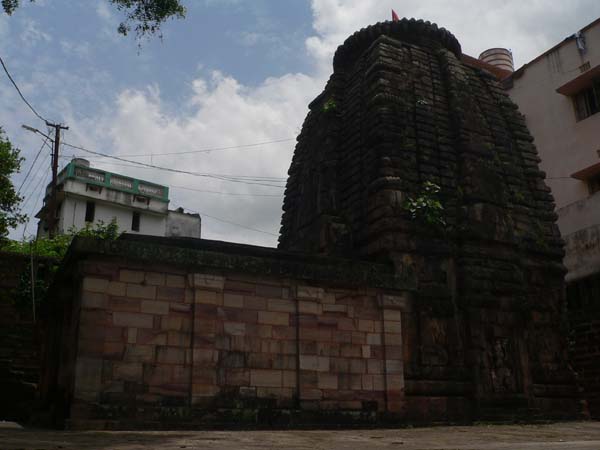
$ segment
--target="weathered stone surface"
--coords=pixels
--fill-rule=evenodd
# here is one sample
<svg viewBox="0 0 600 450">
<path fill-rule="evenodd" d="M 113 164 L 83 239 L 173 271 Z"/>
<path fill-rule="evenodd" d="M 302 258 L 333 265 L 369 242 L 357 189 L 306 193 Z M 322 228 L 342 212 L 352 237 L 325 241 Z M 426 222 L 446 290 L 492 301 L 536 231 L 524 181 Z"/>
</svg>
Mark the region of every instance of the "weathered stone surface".
<svg viewBox="0 0 600 450">
<path fill-rule="evenodd" d="M 537 162 L 536 151 L 524 120 L 492 74 L 461 60 L 460 46 L 451 34 L 426 22 L 404 20 L 373 25 L 352 35 L 336 52 L 333 73 L 323 93 L 313 101 L 299 137 L 290 169 L 284 200 L 280 242 L 280 249 L 393 261 L 398 276 L 413 276 L 418 286 L 417 293 L 382 293 L 377 300 L 383 311 L 383 340 L 364 322 L 366 309 L 359 298 L 348 299 L 360 320 L 358 330 L 368 333 L 363 342 L 405 348 L 406 378 L 427 379 L 430 375 L 447 381 L 449 394 L 453 382 L 466 382 L 474 376 L 476 403 L 492 411 L 495 401 L 502 410 L 505 399 L 528 398 L 521 405 L 537 405 L 550 414 L 546 400 L 548 389 L 536 391 L 534 386 L 566 383 L 574 387 L 574 374 L 558 367 L 567 367 L 566 338 L 560 330 L 564 301 L 563 288 L 562 245 L 555 223 L 554 205 Z M 363 338 L 350 320 L 340 319 L 338 329 L 351 332 L 350 343 L 359 344 Z M 322 299 L 319 289 L 304 285 L 297 287 L 297 298 Z M 353 347 L 342 347 L 342 356 L 354 354 Z M 402 401 L 393 400 L 395 408 L 403 409 Z M 339 332 L 333 339 L 346 339 Z"/>
</svg>

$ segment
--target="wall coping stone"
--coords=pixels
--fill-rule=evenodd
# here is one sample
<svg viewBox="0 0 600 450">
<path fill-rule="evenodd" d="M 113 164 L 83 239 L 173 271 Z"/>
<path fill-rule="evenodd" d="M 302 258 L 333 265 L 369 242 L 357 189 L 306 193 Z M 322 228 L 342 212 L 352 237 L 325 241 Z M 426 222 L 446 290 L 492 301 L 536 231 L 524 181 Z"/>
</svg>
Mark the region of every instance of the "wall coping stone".
<svg viewBox="0 0 600 450">
<path fill-rule="evenodd" d="M 365 287 L 415 291 L 416 285 L 414 274 L 409 271 L 398 273 L 392 264 L 386 264 L 285 251 L 279 249 L 192 238 L 171 238 L 135 235 L 123 235 L 117 240 L 111 241 L 82 237 L 76 237 L 71 244 L 59 272 L 63 272 L 71 263 L 93 256 L 120 258 L 129 261 L 141 262 L 151 265 L 158 264 L 176 266 L 190 271 L 219 273 L 236 272 L 260 276 L 292 278 L 302 280 L 324 282 L 352 287 Z"/>
</svg>

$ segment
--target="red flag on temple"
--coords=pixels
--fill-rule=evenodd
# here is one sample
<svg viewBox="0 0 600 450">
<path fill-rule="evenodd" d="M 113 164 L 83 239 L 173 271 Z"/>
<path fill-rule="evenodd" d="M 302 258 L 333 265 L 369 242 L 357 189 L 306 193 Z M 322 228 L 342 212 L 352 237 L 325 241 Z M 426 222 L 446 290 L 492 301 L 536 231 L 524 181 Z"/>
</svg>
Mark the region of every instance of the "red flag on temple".
<svg viewBox="0 0 600 450">
<path fill-rule="evenodd" d="M 396 12 L 392 9 L 392 21 L 398 21 L 400 20 Z"/>
</svg>

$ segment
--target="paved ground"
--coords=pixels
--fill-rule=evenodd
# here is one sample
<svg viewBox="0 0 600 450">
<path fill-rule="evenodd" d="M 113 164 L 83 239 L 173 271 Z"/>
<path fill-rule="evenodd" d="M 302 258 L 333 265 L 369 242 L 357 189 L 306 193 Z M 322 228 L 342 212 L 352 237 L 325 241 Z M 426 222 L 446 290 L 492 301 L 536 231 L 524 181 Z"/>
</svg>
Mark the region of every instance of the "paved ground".
<svg viewBox="0 0 600 450">
<path fill-rule="evenodd" d="M 550 450 L 565 449 L 600 450 L 600 422 L 579 422 L 548 425 L 506 425 L 459 427 L 444 427 L 386 430 L 316 431 L 187 432 L 71 432 L 24 430 L 7 423 L 0 423 L 0 450 L 63 450 L 97 450 L 101 449 L 126 450 L 217 449 L 221 450 L 270 449 L 303 450 L 390 449 L 413 450 L 522 450 L 539 449 Z"/>
</svg>

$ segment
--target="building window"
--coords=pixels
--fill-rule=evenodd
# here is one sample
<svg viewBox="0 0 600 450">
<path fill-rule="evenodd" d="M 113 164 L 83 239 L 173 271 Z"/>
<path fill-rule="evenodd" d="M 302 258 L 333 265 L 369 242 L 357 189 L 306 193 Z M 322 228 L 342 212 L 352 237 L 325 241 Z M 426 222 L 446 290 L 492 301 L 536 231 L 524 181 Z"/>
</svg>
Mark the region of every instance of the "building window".
<svg viewBox="0 0 600 450">
<path fill-rule="evenodd" d="M 577 121 L 580 121 L 600 111 L 600 79 L 595 79 L 590 87 L 584 89 L 573 96 L 573 99 L 575 107 Z"/>
<path fill-rule="evenodd" d="M 132 223 L 131 227 L 132 231 L 140 232 L 140 213 L 138 212 L 133 212 L 132 219 Z"/>
<path fill-rule="evenodd" d="M 85 221 L 86 222 L 90 223 L 94 221 L 95 215 L 95 203 L 90 201 L 88 201 L 87 203 L 86 201 Z"/>
<path fill-rule="evenodd" d="M 599 191 L 600 191 L 600 174 L 597 174 L 587 180 L 588 187 L 589 191 L 589 194 L 592 195 Z"/>
</svg>

